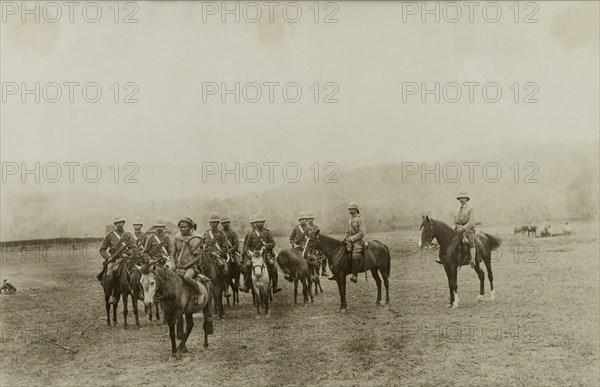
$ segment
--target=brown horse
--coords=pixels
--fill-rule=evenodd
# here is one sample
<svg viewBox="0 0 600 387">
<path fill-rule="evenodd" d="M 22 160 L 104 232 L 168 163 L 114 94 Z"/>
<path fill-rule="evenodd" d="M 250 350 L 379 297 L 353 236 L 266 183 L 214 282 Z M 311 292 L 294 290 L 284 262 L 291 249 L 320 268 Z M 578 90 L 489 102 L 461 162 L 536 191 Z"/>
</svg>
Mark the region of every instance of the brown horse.
<svg viewBox="0 0 600 387">
<path fill-rule="evenodd" d="M 315 287 L 314 294 L 323 293 L 323 290 L 321 286 L 319 274 L 320 269 L 323 261 L 326 265 L 326 256 L 319 257 L 313 254 L 309 254 L 307 258 L 308 268 L 309 266 L 309 272 L 310 278 L 309 283 L 312 282 Z"/>
<path fill-rule="evenodd" d="M 123 302 L 123 329 L 128 329 L 128 324 L 127 320 L 128 312 L 128 300 L 130 297 L 134 314 L 136 327 L 139 329 L 141 325 L 140 324 L 138 312 L 137 303 L 140 298 L 140 285 L 139 283 L 141 275 L 136 264 L 142 263 L 140 257 L 135 255 L 130 257 L 125 257 L 121 265 L 120 273 L 116 279 L 117 292 L 121 294 Z"/>
<path fill-rule="evenodd" d="M 277 256 L 277 263 L 283 270 L 289 274 L 294 284 L 294 304 L 297 304 L 298 282 L 302 283 L 303 304 L 307 304 L 310 295 L 311 304 L 313 302 L 312 287 L 312 283 L 308 263 L 302 256 L 302 252 L 294 248 L 290 248 L 282 251 Z"/>
<path fill-rule="evenodd" d="M 338 286 L 341 302 L 339 311 L 344 313 L 347 309 L 346 292 L 346 276 L 352 273 L 351 258 L 350 253 L 346 251 L 344 242 L 322 234 L 318 231 L 314 232 L 309 232 L 309 237 L 314 244 L 327 258 L 328 262 L 332 269 L 333 274 Z M 386 290 L 386 305 L 390 304 L 389 291 L 389 278 L 391 266 L 391 256 L 388 247 L 384 244 L 376 240 L 372 240 L 358 263 L 359 268 L 357 272 L 362 272 L 371 271 L 372 276 L 376 283 L 377 287 L 377 293 L 376 304 L 380 306 L 381 300 L 381 290 L 382 292 L 380 273 L 383 278 L 383 282 Z"/>
<path fill-rule="evenodd" d="M 232 303 L 234 306 L 239 303 L 239 282 L 241 270 L 241 255 L 237 252 L 234 254 L 230 254 L 229 257 L 229 263 L 228 261 L 230 275 L 229 276 L 227 285 L 232 288 Z M 230 301 L 228 296 L 227 301 L 227 305 L 230 306 Z"/>
<path fill-rule="evenodd" d="M 439 257 L 443 264 L 447 275 L 450 293 L 450 302 L 449 307 L 458 308 L 458 295 L 457 276 L 458 268 L 461 266 L 469 265 L 470 259 L 470 254 L 467 245 L 463 243 L 463 234 L 454 230 L 443 222 L 431 219 L 427 216 L 423 216 L 423 220 L 420 227 L 421 233 L 419 244 L 421 248 L 425 247 L 429 248 L 434 237 L 439 244 Z M 491 252 L 500 246 L 501 240 L 491 235 L 484 233 L 477 233 L 475 237 L 476 251 L 476 263 L 474 268 L 480 280 L 480 292 L 476 300 L 479 301 L 483 298 L 484 292 L 484 282 L 485 276 L 480 267 L 480 262 L 483 261 L 487 271 L 491 289 L 491 299 L 495 299 L 495 294 L 493 282 L 493 275 L 491 265 Z"/>
<path fill-rule="evenodd" d="M 155 299 L 161 299 L 165 320 L 168 326 L 171 343 L 171 357 L 179 359 L 182 353 L 188 352 L 186 343 L 194 325 L 193 314 L 202 311 L 204 318 L 204 348 L 208 347 L 208 335 L 213 333 L 213 326 L 211 313 L 213 296 L 211 283 L 208 279 L 199 282 L 201 293 L 198 297 L 198 304 L 193 304 L 193 292 L 179 275 L 163 267 L 157 266 L 151 267 L 145 263 L 141 270 L 141 277 L 140 282 L 143 288 L 145 304 L 151 306 Z M 180 341 L 179 346 L 176 346 L 175 326 L 177 326 L 177 337 Z M 185 315 L 185 331 L 183 331 L 183 319 Z"/>
</svg>

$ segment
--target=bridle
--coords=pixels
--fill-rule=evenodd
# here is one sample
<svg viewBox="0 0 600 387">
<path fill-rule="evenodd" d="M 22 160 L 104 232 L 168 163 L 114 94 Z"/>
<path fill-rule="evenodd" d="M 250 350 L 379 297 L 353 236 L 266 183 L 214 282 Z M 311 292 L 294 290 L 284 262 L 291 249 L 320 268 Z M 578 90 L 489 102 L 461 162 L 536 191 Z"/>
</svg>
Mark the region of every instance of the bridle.
<svg viewBox="0 0 600 387">
<path fill-rule="evenodd" d="M 265 263 L 264 259 L 261 259 L 261 264 L 252 264 L 252 274 L 259 278 L 264 274 L 265 268 Z M 258 275 L 255 271 L 255 268 L 258 268 L 256 267 L 260 268 L 260 272 Z"/>
</svg>

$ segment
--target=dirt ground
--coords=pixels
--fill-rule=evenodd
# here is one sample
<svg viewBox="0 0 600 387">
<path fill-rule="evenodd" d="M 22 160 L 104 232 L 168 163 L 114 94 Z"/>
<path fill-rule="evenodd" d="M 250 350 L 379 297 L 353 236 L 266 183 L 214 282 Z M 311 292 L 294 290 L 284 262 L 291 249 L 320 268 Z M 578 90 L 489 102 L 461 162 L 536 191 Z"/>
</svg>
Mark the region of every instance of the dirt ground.
<svg viewBox="0 0 600 387">
<path fill-rule="evenodd" d="M 485 301 L 477 303 L 478 285 L 477 275 L 466 266 L 459 273 L 459 309 L 447 309 L 449 294 L 444 270 L 434 262 L 434 253 L 416 252 L 417 231 L 371 234 L 368 238 L 380 240 L 392 249 L 391 306 L 375 306 L 375 282 L 361 274 L 357 285 L 348 281 L 348 313 L 338 314 L 339 299 L 335 283 L 322 279 L 324 293 L 315 296 L 314 304 L 293 304 L 293 285 L 282 279 L 283 291 L 275 296 L 271 317 L 256 318 L 250 295 L 241 293 L 242 306 L 227 307 L 224 321 L 215 320 L 215 334 L 209 337 L 210 348 L 203 350 L 201 316 L 188 343 L 190 351 L 182 360 L 168 362 L 170 350 L 167 327 L 150 323 L 139 304 L 142 328 L 106 327 L 102 288 L 94 277 L 101 266 L 95 248 L 71 251 L 64 248 L 46 251 L 3 252 L 0 276 L 18 287 L 17 294 L 1 297 L 0 385 L 9 385 L 276 385 L 599 385 L 599 248 L 597 224 L 574 225 L 574 235 L 543 239 L 512 235 L 512 227 L 489 227 L 482 230 L 502 237 L 503 245 L 493 259 L 496 299 L 491 301 L 487 276 Z M 119 323 L 124 320 L 119 306 Z"/>
</svg>

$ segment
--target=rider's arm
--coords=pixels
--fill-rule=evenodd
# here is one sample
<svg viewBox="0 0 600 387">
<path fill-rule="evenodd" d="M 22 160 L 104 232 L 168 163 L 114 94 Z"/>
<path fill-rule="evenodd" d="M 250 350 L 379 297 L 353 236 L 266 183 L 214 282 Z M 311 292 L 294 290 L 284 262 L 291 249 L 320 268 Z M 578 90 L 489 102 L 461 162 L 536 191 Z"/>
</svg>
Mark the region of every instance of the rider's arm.
<svg viewBox="0 0 600 387">
<path fill-rule="evenodd" d="M 366 228 L 365 223 L 362 218 L 359 218 L 358 223 L 359 221 L 359 231 L 355 234 L 354 235 L 349 237 L 349 240 L 353 242 L 359 241 L 363 239 L 366 234 Z"/>
<path fill-rule="evenodd" d="M 107 234 L 102 242 L 101 247 L 100 245 L 99 251 L 100 255 L 106 260 L 110 258 L 110 255 L 107 250 L 110 246 L 110 234 Z"/>
<path fill-rule="evenodd" d="M 468 221 L 463 227 L 465 231 L 469 231 L 474 228 L 475 224 L 474 215 L 474 209 L 471 207 L 468 212 L 469 219 Z"/>
</svg>

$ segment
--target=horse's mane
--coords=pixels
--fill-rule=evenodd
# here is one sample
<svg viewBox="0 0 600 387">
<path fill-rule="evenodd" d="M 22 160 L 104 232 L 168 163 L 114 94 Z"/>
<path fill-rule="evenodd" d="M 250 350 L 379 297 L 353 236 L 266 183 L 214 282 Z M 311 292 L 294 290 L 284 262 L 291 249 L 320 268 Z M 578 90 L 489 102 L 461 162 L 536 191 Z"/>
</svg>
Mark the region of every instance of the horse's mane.
<svg viewBox="0 0 600 387">
<path fill-rule="evenodd" d="M 304 260 L 300 255 L 301 254 L 294 249 L 287 249 L 280 252 L 277 257 L 277 262 L 280 266 L 285 267 L 290 269 L 299 268 L 301 267 Z"/>
<path fill-rule="evenodd" d="M 323 234 L 319 234 L 319 238 L 321 242 L 325 242 L 325 243 L 334 245 L 334 250 L 328 249 L 331 251 L 324 251 L 321 245 L 321 251 L 325 254 L 333 253 L 335 249 L 336 250 L 341 247 L 343 249 L 341 254 L 336 252 L 337 257 L 333 256 L 331 257 L 332 263 L 332 268 L 334 271 L 338 271 L 340 266 L 344 262 L 343 260 L 347 253 L 344 246 L 342 241 L 332 237 Z"/>
<path fill-rule="evenodd" d="M 167 298 L 171 297 L 175 295 L 175 290 L 176 280 L 179 275 L 161 266 L 157 266 L 154 271 L 155 275 L 158 277 L 162 284 L 163 288 L 163 293 Z"/>
</svg>

